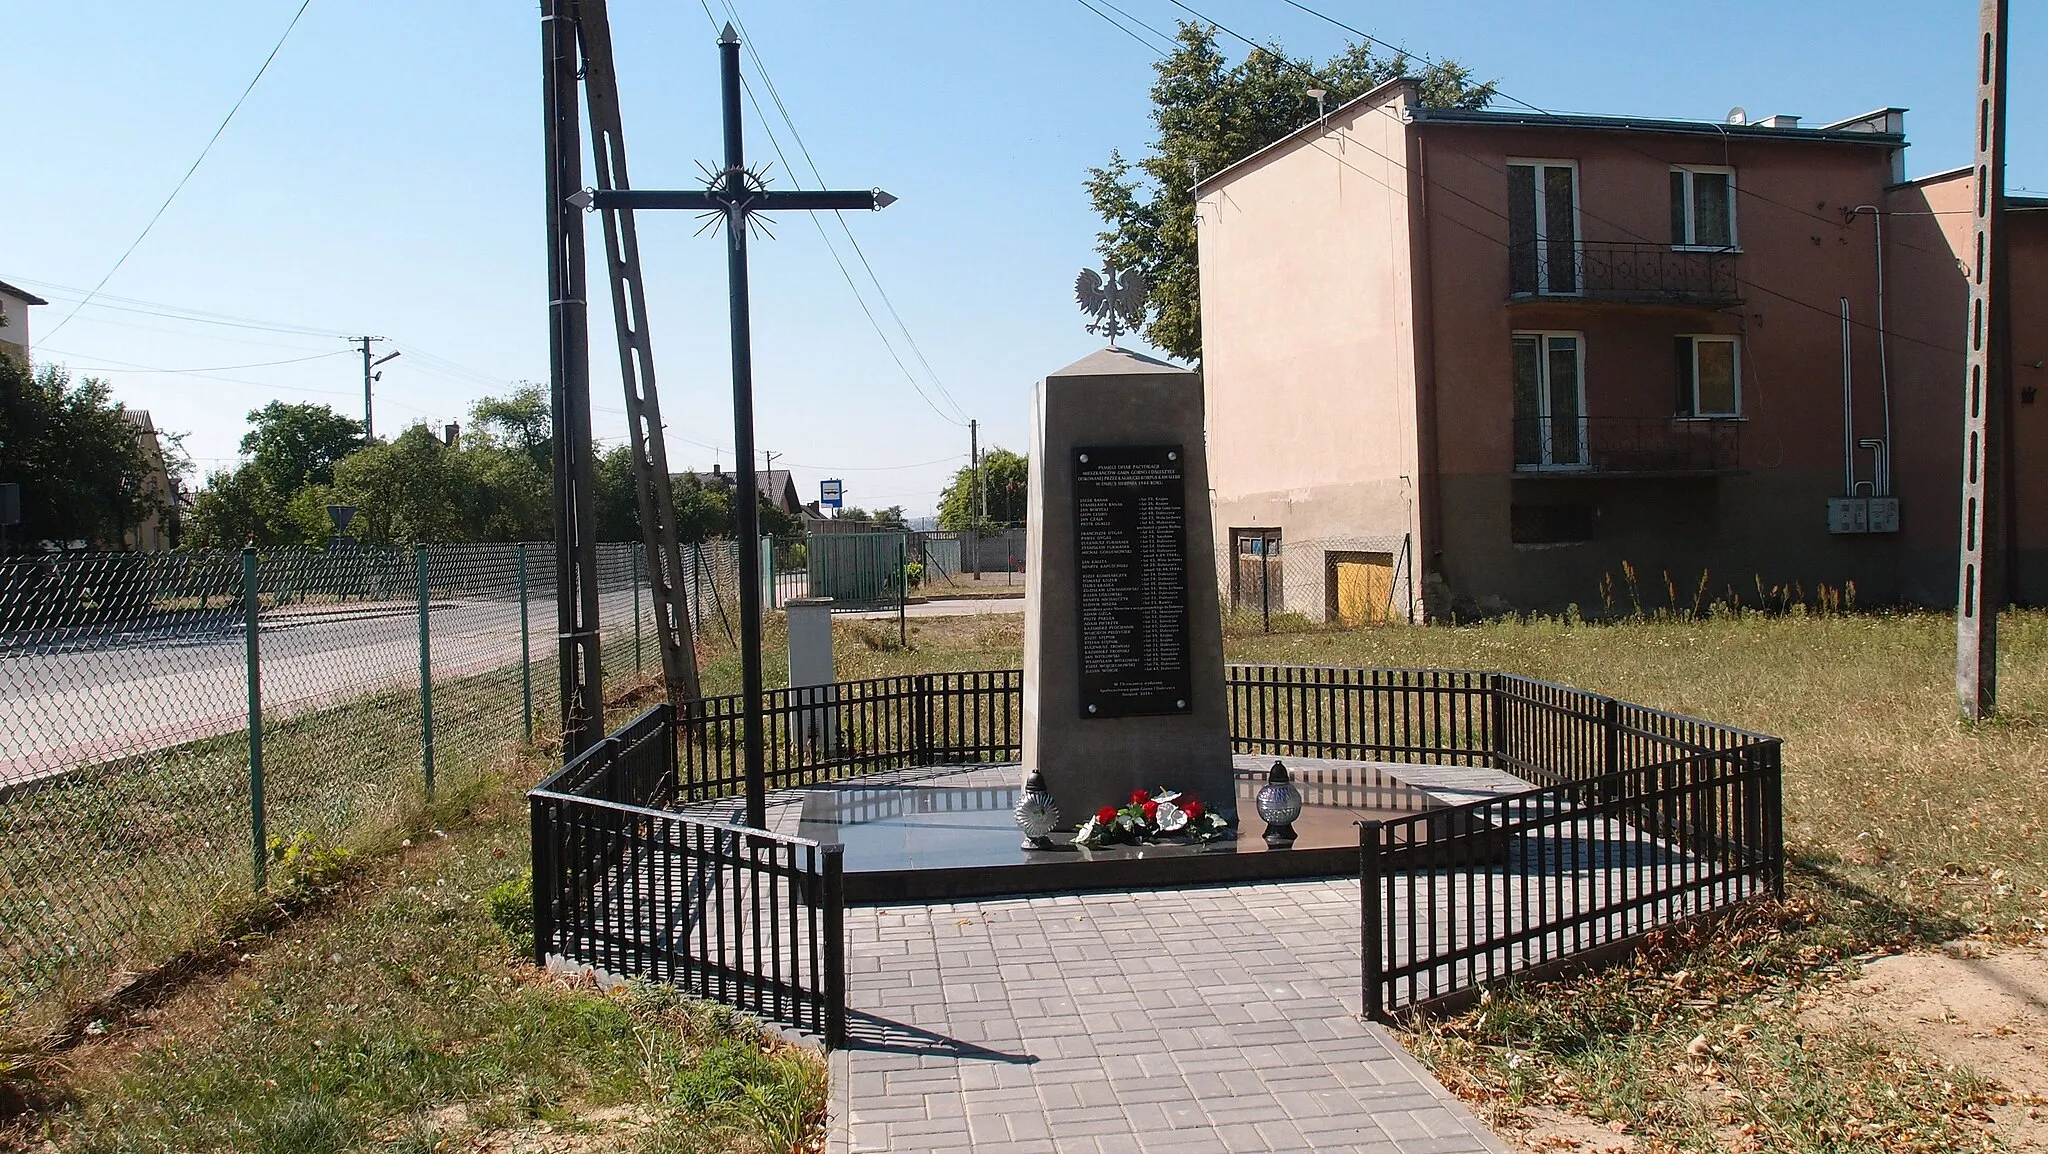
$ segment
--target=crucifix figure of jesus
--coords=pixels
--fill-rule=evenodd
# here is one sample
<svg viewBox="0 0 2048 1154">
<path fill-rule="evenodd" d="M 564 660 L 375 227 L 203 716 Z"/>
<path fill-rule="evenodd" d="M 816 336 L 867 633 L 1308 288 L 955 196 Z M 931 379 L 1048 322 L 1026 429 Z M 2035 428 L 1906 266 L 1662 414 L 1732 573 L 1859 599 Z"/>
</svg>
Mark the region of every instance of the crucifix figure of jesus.
<svg viewBox="0 0 2048 1154">
<path fill-rule="evenodd" d="M 743 733 L 746 824 L 754 828 L 765 828 L 765 753 L 764 749 L 761 558 L 753 408 L 747 245 L 750 215 L 776 211 L 880 210 L 896 199 L 878 188 L 861 191 L 770 190 L 745 164 L 742 140 L 740 40 L 730 22 L 720 34 L 724 167 L 700 190 L 585 189 L 570 199 L 581 207 L 600 209 L 681 209 L 720 214 L 724 219 L 728 253 L 736 470 L 735 506 L 738 520 L 740 643 L 743 666 Z"/>
</svg>

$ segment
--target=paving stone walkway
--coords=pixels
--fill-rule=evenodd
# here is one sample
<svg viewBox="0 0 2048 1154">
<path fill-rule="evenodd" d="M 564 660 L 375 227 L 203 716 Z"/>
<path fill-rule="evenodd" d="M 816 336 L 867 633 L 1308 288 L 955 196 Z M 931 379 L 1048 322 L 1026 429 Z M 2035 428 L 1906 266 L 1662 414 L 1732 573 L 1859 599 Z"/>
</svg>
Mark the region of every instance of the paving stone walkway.
<svg viewBox="0 0 2048 1154">
<path fill-rule="evenodd" d="M 1377 1154 L 1504 1154 L 1506 1148 L 1378 1026 L 1361 1020 L 1359 911 L 1355 879 L 1230 885 L 1168 892 L 1082 894 L 847 910 L 852 1044 L 833 1055 L 832 1154 L 879 1151 L 1099 1154 L 1114 1152 L 1367 1151 Z"/>
</svg>

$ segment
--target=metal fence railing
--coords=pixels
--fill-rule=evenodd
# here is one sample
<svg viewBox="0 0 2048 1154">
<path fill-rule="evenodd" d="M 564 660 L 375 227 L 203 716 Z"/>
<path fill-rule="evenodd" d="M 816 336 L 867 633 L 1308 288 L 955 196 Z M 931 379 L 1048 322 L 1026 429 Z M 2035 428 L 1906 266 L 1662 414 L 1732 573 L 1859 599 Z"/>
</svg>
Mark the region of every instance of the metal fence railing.
<svg viewBox="0 0 2048 1154">
<path fill-rule="evenodd" d="M 1232 665 L 1225 669 L 1232 750 L 1240 753 L 1494 769 L 1522 778 L 1528 788 L 1361 826 L 1361 916 L 1365 1007 L 1375 1016 L 1447 1006 L 1493 982 L 1596 961 L 1657 929 L 1783 891 L 1784 861 L 1779 739 L 1514 675 L 1468 671 Z M 783 979 L 759 973 L 762 916 L 720 913 L 758 888 L 752 870 L 790 879 L 792 904 L 767 906 L 809 945 L 788 945 L 791 962 L 822 958 L 829 984 L 837 904 L 816 915 L 802 900 L 813 848 L 837 878 L 839 848 L 726 827 L 725 842 L 692 843 L 697 883 L 682 925 L 659 920 L 666 895 L 667 826 L 683 820 L 652 809 L 740 792 L 738 695 L 691 702 L 674 723 L 674 746 L 640 770 L 560 775 L 592 797 L 627 780 L 636 812 L 582 820 L 576 872 L 549 857 L 565 835 L 552 831 L 535 867 L 550 874 L 545 902 L 573 910 L 574 929 L 553 931 L 556 952 L 576 961 L 635 974 L 675 973 L 699 992 L 714 972 L 739 983 L 721 997 L 789 1022 L 812 1002 L 760 1003 Z M 1015 760 L 1021 748 L 1022 671 L 1010 670 L 882 678 L 764 694 L 770 788 L 813 784 L 909 766 Z M 733 857 L 748 837 L 789 857 L 772 869 Z M 827 1012 L 843 1013 L 843 985 L 824 995 Z M 574 822 L 536 809 L 536 847 L 543 822 Z M 699 935 L 694 945 L 672 946 L 683 930 Z M 618 764 L 637 742 L 622 733 Z"/>
<path fill-rule="evenodd" d="M 691 818 L 657 808 L 678 793 L 674 711 L 664 702 L 576 758 L 530 793 L 534 864 L 535 962 L 587 966 L 606 974 L 659 981 L 821 1035 L 829 1047 L 843 1045 L 846 1036 L 843 847 Z"/>
<path fill-rule="evenodd" d="M 0 558 L 0 1032 L 41 1030 L 75 1005 L 206 941 L 221 919 L 324 851 L 363 844 L 439 791 L 457 790 L 499 769 L 539 718 L 556 715 L 554 568 L 548 544 L 122 554 L 56 553 Z M 608 677 L 660 668 L 637 545 L 600 546 L 600 594 Z M 734 602 L 727 546 L 710 547 L 688 592 L 706 605 Z"/>
</svg>

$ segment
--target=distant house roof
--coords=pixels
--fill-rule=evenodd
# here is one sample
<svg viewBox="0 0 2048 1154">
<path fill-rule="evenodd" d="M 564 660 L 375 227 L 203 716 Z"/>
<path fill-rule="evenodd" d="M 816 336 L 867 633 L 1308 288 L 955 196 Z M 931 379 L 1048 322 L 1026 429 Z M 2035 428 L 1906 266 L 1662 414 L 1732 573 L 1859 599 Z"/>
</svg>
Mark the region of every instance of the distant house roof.
<svg viewBox="0 0 2048 1154">
<path fill-rule="evenodd" d="M 12 285 L 4 281 L 0 281 L 0 293 L 5 293 L 22 300 L 31 305 L 47 305 L 49 302 L 27 291 Z"/>
<path fill-rule="evenodd" d="M 760 495 L 785 513 L 796 515 L 803 509 L 790 470 L 771 469 L 756 471 L 757 489 Z M 684 474 L 693 477 L 701 484 L 731 488 L 735 483 L 735 474 L 714 467 L 713 471 Z"/>
</svg>

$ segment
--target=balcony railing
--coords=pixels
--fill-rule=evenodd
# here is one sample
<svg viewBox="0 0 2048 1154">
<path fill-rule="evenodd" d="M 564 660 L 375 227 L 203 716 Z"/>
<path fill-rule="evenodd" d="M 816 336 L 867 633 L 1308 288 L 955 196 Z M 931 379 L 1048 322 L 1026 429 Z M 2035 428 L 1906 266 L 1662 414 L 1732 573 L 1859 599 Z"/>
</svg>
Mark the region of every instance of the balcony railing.
<svg viewBox="0 0 2048 1154">
<path fill-rule="evenodd" d="M 1517 298 L 1568 298 L 1617 302 L 1721 305 L 1736 303 L 1741 299 L 1735 251 L 1682 249 L 1662 244 L 1625 242 L 1581 242 L 1571 249 L 1561 244 L 1529 242 L 1510 246 L 1511 294 Z"/>
<path fill-rule="evenodd" d="M 1740 421 L 1663 417 L 1519 417 L 1514 421 L 1516 471 L 1594 474 L 1695 474 L 1734 470 L 1740 466 Z"/>
</svg>

